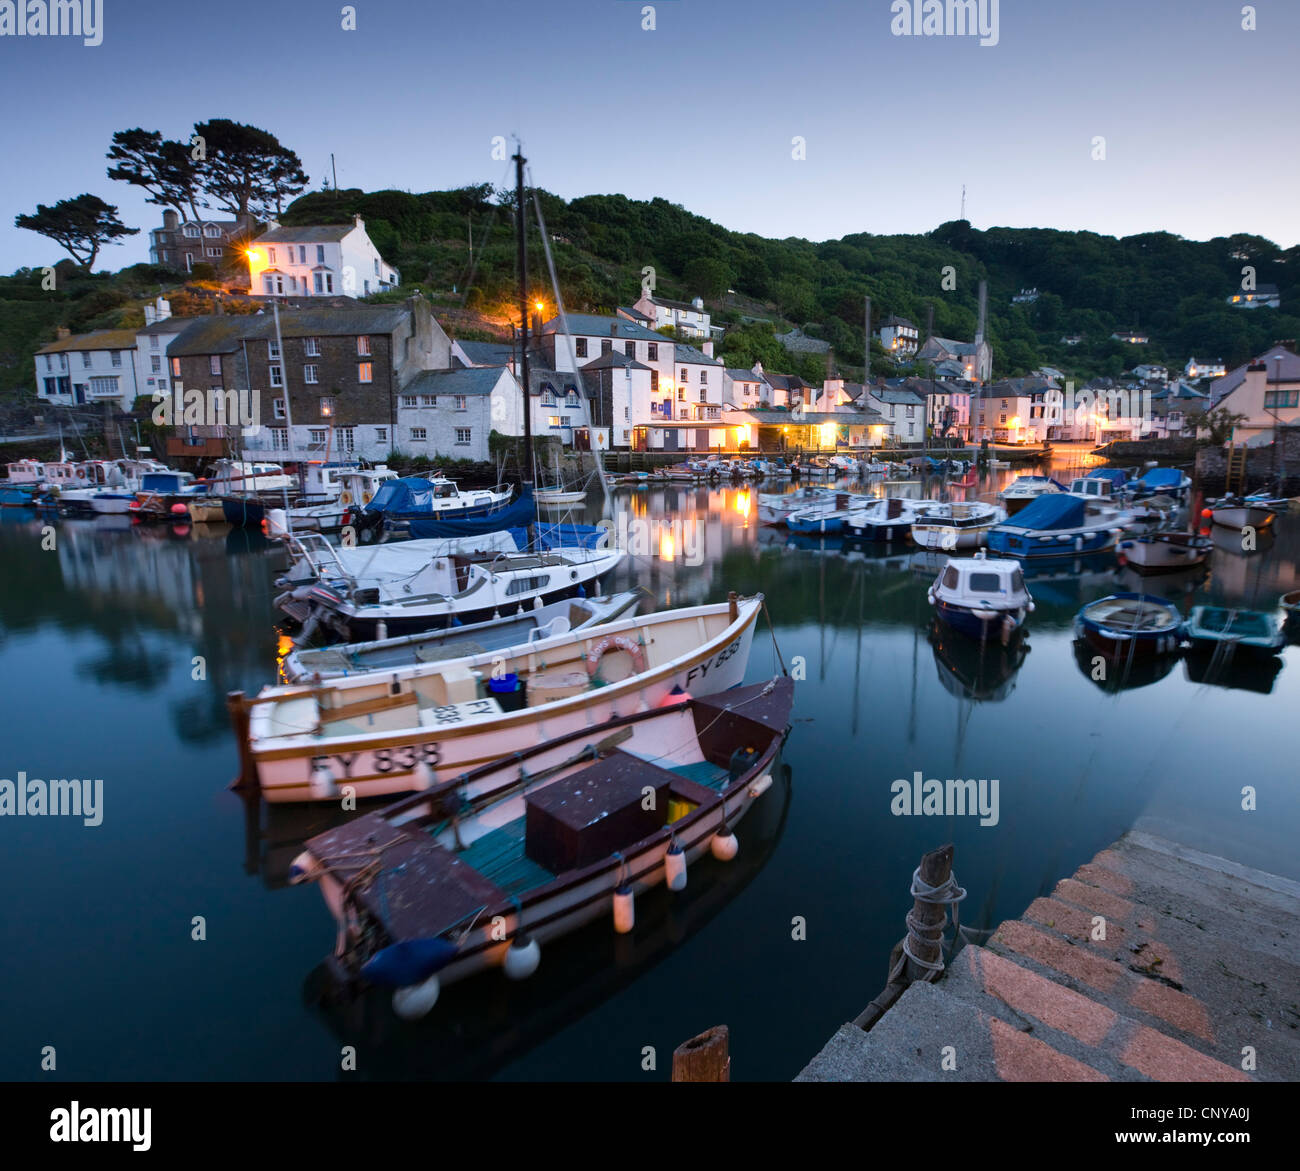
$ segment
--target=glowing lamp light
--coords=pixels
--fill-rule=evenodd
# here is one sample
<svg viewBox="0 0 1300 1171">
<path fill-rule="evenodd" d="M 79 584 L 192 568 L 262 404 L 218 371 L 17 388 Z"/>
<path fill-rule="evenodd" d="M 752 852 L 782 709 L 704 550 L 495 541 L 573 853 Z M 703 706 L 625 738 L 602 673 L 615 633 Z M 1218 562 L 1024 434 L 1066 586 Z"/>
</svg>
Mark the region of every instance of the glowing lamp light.
<svg viewBox="0 0 1300 1171">
<path fill-rule="evenodd" d="M 661 531 L 659 547 L 659 556 L 661 560 L 672 562 L 675 558 L 675 545 L 672 533 L 668 528 Z"/>
</svg>

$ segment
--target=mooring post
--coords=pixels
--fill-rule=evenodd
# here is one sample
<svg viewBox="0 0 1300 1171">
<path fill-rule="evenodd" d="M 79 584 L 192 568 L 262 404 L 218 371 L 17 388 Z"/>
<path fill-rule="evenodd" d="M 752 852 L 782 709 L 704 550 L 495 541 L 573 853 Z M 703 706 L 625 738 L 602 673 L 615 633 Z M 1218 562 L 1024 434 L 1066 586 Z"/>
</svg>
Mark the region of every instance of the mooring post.
<svg viewBox="0 0 1300 1171">
<path fill-rule="evenodd" d="M 729 1082 L 729 1029 L 724 1025 L 712 1028 L 684 1042 L 673 1052 L 672 1069 L 672 1082 Z"/>
<path fill-rule="evenodd" d="M 867 1031 L 901 995 L 912 982 L 933 979 L 933 970 L 907 956 L 900 941 L 891 952 L 886 986 L 852 1023 Z M 946 904 L 928 902 L 919 894 L 915 894 L 908 925 L 911 950 L 916 959 L 930 963 L 939 963 L 942 954 L 941 938 L 947 915 Z M 922 855 L 917 877 L 929 888 L 941 887 L 951 877 L 954 847 L 950 844 Z"/>
</svg>

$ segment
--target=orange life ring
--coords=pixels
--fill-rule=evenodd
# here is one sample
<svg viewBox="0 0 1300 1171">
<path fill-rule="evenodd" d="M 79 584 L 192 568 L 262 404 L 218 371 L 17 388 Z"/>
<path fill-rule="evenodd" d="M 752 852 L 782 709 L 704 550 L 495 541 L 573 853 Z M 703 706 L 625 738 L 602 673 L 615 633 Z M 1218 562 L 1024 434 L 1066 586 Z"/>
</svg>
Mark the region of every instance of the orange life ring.
<svg viewBox="0 0 1300 1171">
<path fill-rule="evenodd" d="M 646 663 L 644 651 L 641 645 L 636 639 L 621 634 L 606 636 L 593 645 L 586 658 L 586 669 L 589 677 L 594 676 L 604 655 L 612 650 L 623 650 L 631 657 L 634 674 L 640 674 L 645 671 Z"/>
<path fill-rule="evenodd" d="M 339 501 L 342 505 L 347 506 L 351 504 L 353 499 L 351 493 L 345 490 L 340 493 Z"/>
</svg>

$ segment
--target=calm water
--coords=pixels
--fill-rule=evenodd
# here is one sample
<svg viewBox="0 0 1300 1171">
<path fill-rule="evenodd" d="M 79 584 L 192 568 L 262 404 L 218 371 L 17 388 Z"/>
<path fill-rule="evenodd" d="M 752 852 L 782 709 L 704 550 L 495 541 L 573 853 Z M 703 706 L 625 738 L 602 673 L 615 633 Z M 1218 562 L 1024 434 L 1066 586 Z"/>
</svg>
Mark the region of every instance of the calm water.
<svg viewBox="0 0 1300 1171">
<path fill-rule="evenodd" d="M 728 590 L 766 593 L 782 656 L 802 673 L 784 776 L 740 827 L 741 854 L 733 864 L 699 863 L 684 896 L 639 899 L 635 934 L 618 938 L 604 921 L 547 949 L 537 976 L 520 987 L 491 976 L 447 989 L 429 1019 L 413 1027 L 392 1019 L 382 998 L 339 1013 L 317 1008 L 318 963 L 333 944 L 333 924 L 315 888 L 287 887 L 284 875 L 302 840 L 331 823 L 320 808 L 249 809 L 227 786 L 237 764 L 223 701 L 228 689 L 254 690 L 275 676 L 277 640 L 270 600 L 283 552 L 251 534 L 110 526 L 110 521 L 57 521 L 57 549 L 41 550 L 40 522 L 24 511 L 0 511 L 0 708 L 6 715 L 0 776 L 103 777 L 103 825 L 58 818 L 0 818 L 5 1014 L 0 1037 L 0 1079 L 39 1078 L 42 1046 L 56 1046 L 59 1076 L 71 1079 L 336 1079 L 341 1045 L 356 1045 L 361 1078 L 666 1079 L 673 1047 L 716 1022 L 731 1026 L 734 1078 L 788 1079 L 882 987 L 889 949 L 902 933 L 910 875 L 922 851 L 954 840 L 956 875 L 969 891 L 962 922 L 984 927 L 1013 916 L 1136 822 L 1254 866 L 1300 878 L 1300 805 L 1294 797 L 1300 650 L 1287 648 L 1278 672 L 1245 672 L 1217 686 L 1191 681 L 1182 663 L 1115 693 L 1093 682 L 1074 652 L 1069 623 L 1084 601 L 1135 584 L 1107 557 L 1030 579 L 1036 602 L 1023 655 L 932 637 L 925 592 L 934 572 L 924 554 L 858 552 L 835 541 L 794 542 L 757 524 L 754 490 L 685 488 L 618 493 L 614 503 L 642 521 L 698 521 L 699 549 L 679 532 L 623 565 L 608 586 L 644 585 L 654 596 L 645 609 L 723 599 Z M 1272 609 L 1280 593 L 1300 586 L 1300 518 L 1284 518 L 1255 554 L 1226 539 L 1203 582 L 1148 578 L 1185 606 L 1204 599 Z M 998 778 L 999 824 L 981 828 L 976 818 L 893 817 L 890 783 L 920 770 L 928 777 Z M 752 682 L 778 669 L 770 638 L 760 632 L 749 665 Z M 987 497 L 1009 473 L 949 494 Z M 1240 810 L 1242 785 L 1257 787 L 1259 811 Z M 656 1047 L 658 1072 L 641 1071 L 643 1047 Z M 806 920 L 806 940 L 791 938 L 794 917 Z M 203 916 L 207 939 L 192 939 L 194 917 Z"/>
</svg>

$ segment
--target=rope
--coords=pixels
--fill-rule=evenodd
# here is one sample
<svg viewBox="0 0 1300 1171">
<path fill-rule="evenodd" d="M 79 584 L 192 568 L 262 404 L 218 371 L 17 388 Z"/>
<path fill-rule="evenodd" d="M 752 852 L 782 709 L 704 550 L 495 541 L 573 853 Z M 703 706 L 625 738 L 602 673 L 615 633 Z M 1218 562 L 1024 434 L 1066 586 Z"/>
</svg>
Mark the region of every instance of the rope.
<svg viewBox="0 0 1300 1171">
<path fill-rule="evenodd" d="M 939 886 L 930 886 L 921 878 L 919 865 L 913 874 L 910 892 L 914 899 L 927 905 L 941 907 L 944 912 L 943 917 L 935 924 L 924 923 L 916 917 L 916 907 L 909 911 L 906 920 L 908 934 L 902 944 L 903 956 L 889 977 L 888 983 L 895 982 L 910 960 L 931 975 L 926 978 L 932 980 L 944 969 L 942 954 L 944 949 L 952 945 L 943 938 L 949 906 L 951 907 L 954 930 L 954 941 L 961 932 L 958 904 L 967 897 L 967 891 L 959 886 L 952 874 Z M 934 945 L 939 951 L 939 958 L 935 961 L 921 960 L 913 950 L 913 945 Z"/>
</svg>

